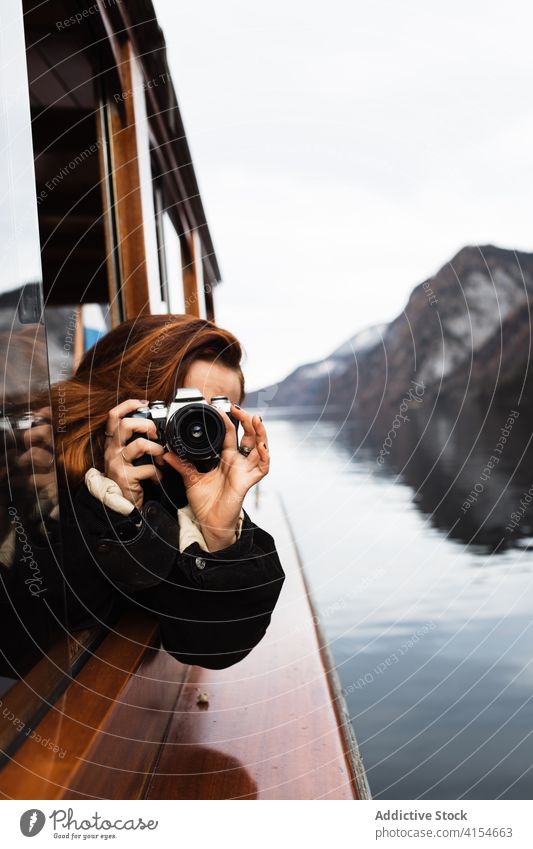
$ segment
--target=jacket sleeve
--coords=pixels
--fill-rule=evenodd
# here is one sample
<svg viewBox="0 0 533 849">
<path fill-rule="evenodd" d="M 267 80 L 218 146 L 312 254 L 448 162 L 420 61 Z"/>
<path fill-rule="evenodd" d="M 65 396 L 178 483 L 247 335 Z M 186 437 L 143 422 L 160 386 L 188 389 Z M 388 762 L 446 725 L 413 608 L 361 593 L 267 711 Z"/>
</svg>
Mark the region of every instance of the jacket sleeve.
<svg viewBox="0 0 533 849">
<path fill-rule="evenodd" d="M 101 574 L 116 587 L 124 592 L 131 593 L 156 585 L 171 572 L 178 548 L 178 526 L 176 520 L 156 501 L 147 501 L 139 511 L 135 508 L 125 516 L 106 506 L 93 496 L 83 483 L 77 494 L 74 505 L 76 520 Z"/>
<path fill-rule="evenodd" d="M 196 542 L 187 547 L 176 559 L 170 574 L 158 585 L 140 594 L 144 604 L 159 617 L 163 647 L 180 662 L 216 669 L 228 667 L 243 659 L 264 636 L 280 593 L 285 576 L 271 536 L 253 523 L 245 511 L 240 537 L 237 542 L 225 549 L 208 553 Z"/>
<path fill-rule="evenodd" d="M 162 645 L 171 655 L 181 662 L 212 668 L 225 668 L 244 658 L 264 635 L 283 584 L 284 574 L 271 536 L 256 526 L 245 512 L 238 542 L 218 552 L 207 552 L 196 541 L 179 553 L 179 522 L 158 502 L 152 501 L 124 516 L 106 507 L 82 485 L 76 497 L 76 515 L 100 572 L 112 584 L 159 619 Z"/>
</svg>

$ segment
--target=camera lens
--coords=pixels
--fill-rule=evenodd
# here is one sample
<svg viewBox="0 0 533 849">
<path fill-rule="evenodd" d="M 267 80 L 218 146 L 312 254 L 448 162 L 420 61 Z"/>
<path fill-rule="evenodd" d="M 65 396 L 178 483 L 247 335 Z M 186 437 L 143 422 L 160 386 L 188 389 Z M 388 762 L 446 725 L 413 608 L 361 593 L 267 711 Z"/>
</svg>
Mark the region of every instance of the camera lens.
<svg viewBox="0 0 533 849">
<path fill-rule="evenodd" d="M 179 422 L 177 429 L 177 434 L 182 443 L 185 450 L 216 452 L 218 449 L 216 444 L 219 431 L 216 420 L 212 417 L 207 406 L 203 404 L 203 407 L 185 410 Z"/>
<path fill-rule="evenodd" d="M 194 422 L 190 427 L 189 431 L 192 438 L 196 440 L 202 438 L 204 435 L 204 431 L 200 424 Z"/>
<path fill-rule="evenodd" d="M 220 455 L 225 435 L 225 424 L 219 412 L 208 404 L 192 402 L 184 406 L 168 419 L 166 427 L 166 440 L 170 449 L 182 457 L 194 463 L 214 460 Z"/>
</svg>

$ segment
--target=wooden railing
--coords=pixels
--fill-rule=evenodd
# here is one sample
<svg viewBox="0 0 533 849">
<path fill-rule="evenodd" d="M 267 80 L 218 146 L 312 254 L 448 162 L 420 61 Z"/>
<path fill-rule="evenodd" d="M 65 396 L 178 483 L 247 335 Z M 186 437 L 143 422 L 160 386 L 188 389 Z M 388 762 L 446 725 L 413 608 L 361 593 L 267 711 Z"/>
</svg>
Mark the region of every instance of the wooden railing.
<svg viewBox="0 0 533 849">
<path fill-rule="evenodd" d="M 364 772 L 335 677 L 317 630 L 294 542 L 277 498 L 267 495 L 252 512 L 254 521 L 273 532 L 287 578 L 267 635 L 245 660 L 223 671 L 182 665 L 157 648 L 157 624 L 142 614 L 130 613 L 113 633 L 108 636 L 36 729 L 41 739 L 54 741 L 62 750 L 55 754 L 32 738 L 27 740 L 0 774 L 0 792 L 5 798 L 28 799 L 64 798 L 245 799 L 355 799 L 369 796 Z"/>
</svg>

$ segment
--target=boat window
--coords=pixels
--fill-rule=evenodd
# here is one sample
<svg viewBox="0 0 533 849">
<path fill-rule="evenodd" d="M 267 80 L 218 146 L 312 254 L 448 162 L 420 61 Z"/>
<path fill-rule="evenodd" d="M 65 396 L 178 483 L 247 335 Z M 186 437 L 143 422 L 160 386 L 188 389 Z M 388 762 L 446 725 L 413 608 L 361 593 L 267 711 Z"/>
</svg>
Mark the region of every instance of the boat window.
<svg viewBox="0 0 533 849">
<path fill-rule="evenodd" d="M 55 403 L 53 420 L 49 375 L 54 382 L 68 379 L 81 355 L 109 326 L 108 275 L 100 173 L 102 157 L 101 96 L 97 56 L 83 47 L 89 34 L 77 26 L 65 31 L 51 25 L 48 4 L 21 4 L 19 0 L 3 0 L 0 12 L 0 51 L 3 67 L 0 83 L 1 204 L 0 353 L 3 387 L 0 415 L 0 469 L 2 506 L 0 512 L 0 750 L 8 756 L 48 708 L 92 645 L 105 633 L 101 624 L 88 614 L 86 576 L 79 574 L 75 553 L 61 550 L 66 511 L 60 509 L 71 495 L 57 481 L 54 434 L 61 413 Z M 60 1 L 56 6 L 59 22 L 66 6 Z"/>
<path fill-rule="evenodd" d="M 48 306 L 46 310 L 46 322 L 50 375 L 51 384 L 68 379 L 73 373 L 83 354 L 111 329 L 111 311 L 107 305 L 97 303 L 73 304 L 68 305 Z"/>
<path fill-rule="evenodd" d="M 30 113 L 22 11 L 20 0 L 3 0 L 0 13 L 0 51 L 3 69 L 0 79 L 0 180 L 0 254 L 3 260 L 0 287 L 0 357 L 2 386 L 0 458 L 0 748 L 6 755 L 30 732 L 33 723 L 60 686 L 68 666 L 68 647 L 65 633 L 64 583 L 62 576 L 58 513 L 58 499 L 48 387 L 48 352 L 43 317 L 43 297 Z"/>
<path fill-rule="evenodd" d="M 185 309 L 183 289 L 182 262 L 180 240 L 167 210 L 163 214 L 163 225 L 165 252 L 168 276 L 168 287 L 170 311 L 173 313 L 183 313 Z"/>
<path fill-rule="evenodd" d="M 194 241 L 194 265 L 197 282 L 199 307 L 199 314 L 202 319 L 207 317 L 204 283 L 204 270 L 202 257 L 203 247 L 202 242 L 197 231 L 195 231 L 193 235 Z"/>
<path fill-rule="evenodd" d="M 103 80 L 98 58 L 84 48 L 89 34 L 86 26 L 51 27 L 49 11 L 41 9 L 42 4 L 27 4 L 25 23 L 33 144 L 45 306 L 65 306 L 82 303 L 109 303 L 108 269 L 103 201 L 104 194 L 101 173 L 106 155 L 100 108 Z"/>
<path fill-rule="evenodd" d="M 179 237 L 169 213 L 169 208 L 167 204 L 163 187 L 161 182 L 154 182 L 154 205 L 155 209 L 161 286 L 161 297 L 167 311 L 171 313 L 185 313 L 185 307 L 183 291 L 183 282 L 181 250 Z"/>
</svg>

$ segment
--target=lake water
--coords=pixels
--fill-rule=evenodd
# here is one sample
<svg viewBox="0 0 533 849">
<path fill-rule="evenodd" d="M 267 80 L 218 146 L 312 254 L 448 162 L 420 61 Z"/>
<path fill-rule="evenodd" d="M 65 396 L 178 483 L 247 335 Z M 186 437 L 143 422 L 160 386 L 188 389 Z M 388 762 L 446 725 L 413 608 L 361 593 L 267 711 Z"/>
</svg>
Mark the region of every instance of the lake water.
<svg viewBox="0 0 533 849">
<path fill-rule="evenodd" d="M 283 494 L 325 634 L 341 679 L 374 798 L 533 798 L 533 546 L 533 508 L 524 497 L 533 481 L 532 428 L 526 414 L 478 409 L 427 416 L 416 410 L 398 430 L 383 467 L 377 461 L 384 439 L 362 425 L 312 417 L 277 418 L 266 412 L 273 466 L 267 485 Z"/>
</svg>

